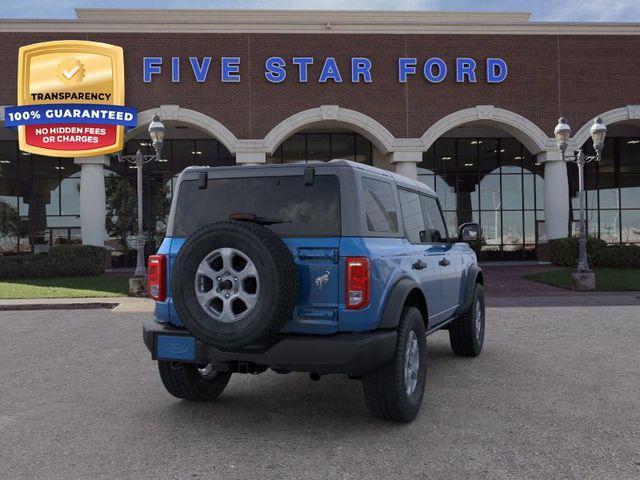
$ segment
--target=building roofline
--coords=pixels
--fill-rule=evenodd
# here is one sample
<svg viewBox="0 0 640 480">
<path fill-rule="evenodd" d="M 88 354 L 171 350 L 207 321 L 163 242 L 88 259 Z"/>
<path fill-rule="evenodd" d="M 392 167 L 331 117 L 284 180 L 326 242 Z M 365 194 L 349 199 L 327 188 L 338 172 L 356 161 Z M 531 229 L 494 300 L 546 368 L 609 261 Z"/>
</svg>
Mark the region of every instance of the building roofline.
<svg viewBox="0 0 640 480">
<path fill-rule="evenodd" d="M 262 9 L 162 9 L 158 10 L 142 9 L 121 9 L 77 8 L 75 12 L 78 19 L 83 20 L 113 20 L 120 21 L 129 20 L 133 16 L 143 16 L 147 20 L 162 22 L 173 21 L 201 22 L 206 21 L 239 20 L 244 22 L 249 21 L 257 23 L 279 23 L 312 19 L 342 20 L 348 22 L 368 21 L 379 19 L 385 22 L 405 23 L 442 22 L 469 23 L 482 22 L 495 23 L 527 23 L 532 13 L 524 12 L 455 11 L 414 11 L 392 10 L 328 10 Z"/>
<path fill-rule="evenodd" d="M 0 19 L 0 32 L 104 33 L 225 33 L 386 34 L 458 34 L 501 35 L 640 35 L 640 23 L 619 23 L 529 22 L 530 13 L 460 12 L 386 11 L 284 10 L 227 10 L 209 9 L 191 10 L 89 9 L 76 9 L 77 19 Z"/>
</svg>

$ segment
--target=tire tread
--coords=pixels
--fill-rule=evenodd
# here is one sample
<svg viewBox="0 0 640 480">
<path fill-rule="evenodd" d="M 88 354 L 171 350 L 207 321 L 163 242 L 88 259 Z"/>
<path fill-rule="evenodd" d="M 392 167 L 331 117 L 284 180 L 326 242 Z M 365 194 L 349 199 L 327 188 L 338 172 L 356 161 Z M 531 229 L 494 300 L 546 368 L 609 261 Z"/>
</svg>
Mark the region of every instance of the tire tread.
<svg viewBox="0 0 640 480">
<path fill-rule="evenodd" d="M 474 287 L 473 299 L 470 308 L 451 323 L 449 330 L 450 344 L 453 351 L 456 355 L 466 357 L 471 357 L 479 355 L 483 345 L 477 346 L 476 339 L 474 328 L 475 318 L 475 304 L 479 297 L 484 298 L 484 292 L 483 287 L 480 283 L 476 283 Z"/>
<path fill-rule="evenodd" d="M 195 365 L 165 361 L 159 361 L 158 366 L 161 379 L 167 391 L 175 397 L 192 401 L 211 401 L 218 397 L 226 387 L 229 381 L 231 373 L 219 373 L 213 378 L 208 380 L 201 377 Z"/>
<path fill-rule="evenodd" d="M 363 391 L 366 404 L 371 414 L 375 417 L 398 422 L 408 422 L 412 420 L 420 409 L 424 387 L 424 382 L 415 388 L 421 388 L 419 401 L 417 407 L 408 405 L 405 400 L 404 385 L 404 352 L 409 332 L 413 329 L 411 323 L 415 323 L 419 340 L 425 341 L 424 325 L 420 311 L 414 307 L 404 307 L 402 311 L 398 331 L 396 351 L 391 361 L 381 368 L 363 376 Z M 421 369 L 426 367 L 426 355 L 421 355 Z"/>
</svg>

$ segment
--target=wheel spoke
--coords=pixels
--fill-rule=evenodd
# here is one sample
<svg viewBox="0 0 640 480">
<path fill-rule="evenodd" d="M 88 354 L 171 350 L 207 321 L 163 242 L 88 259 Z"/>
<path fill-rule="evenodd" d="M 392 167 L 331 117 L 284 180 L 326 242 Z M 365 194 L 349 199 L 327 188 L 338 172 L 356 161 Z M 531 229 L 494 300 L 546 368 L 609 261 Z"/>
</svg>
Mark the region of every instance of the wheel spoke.
<svg viewBox="0 0 640 480">
<path fill-rule="evenodd" d="M 207 277 L 213 281 L 215 281 L 216 278 L 218 274 L 215 270 L 212 269 L 208 262 L 204 261 L 198 266 L 197 273 L 198 276 L 203 276 Z"/>
<path fill-rule="evenodd" d="M 241 281 L 247 278 L 257 277 L 257 271 L 253 263 L 246 262 L 248 263 L 245 266 L 241 271 L 237 272 L 236 271 L 236 275 Z"/>
<path fill-rule="evenodd" d="M 232 298 L 228 299 L 223 298 L 222 302 L 223 306 L 222 310 L 220 314 L 220 321 L 228 323 L 235 321 L 237 317 L 233 312 L 231 306 L 231 302 Z"/>
<path fill-rule="evenodd" d="M 219 297 L 218 293 L 215 288 L 211 288 L 209 291 L 203 292 L 202 292 L 197 289 L 196 290 L 196 295 L 200 304 L 203 305 L 209 306 L 210 303 L 214 298 Z"/>
<path fill-rule="evenodd" d="M 411 331 L 408 336 L 405 354 L 405 369 L 404 373 L 406 394 L 410 395 L 413 393 L 416 387 L 419 368 L 419 350 L 418 341 L 415 332 Z"/>
<path fill-rule="evenodd" d="M 236 294 L 235 298 L 237 298 L 241 300 L 245 305 L 247 309 L 248 309 L 252 308 L 255 304 L 257 300 L 258 296 L 255 294 L 251 294 L 242 290 L 241 290 Z"/>
<path fill-rule="evenodd" d="M 223 268 L 226 271 L 232 271 L 232 263 L 234 254 L 234 250 L 230 248 L 223 248 L 221 249 L 220 250 L 220 256 L 222 260 Z"/>
</svg>

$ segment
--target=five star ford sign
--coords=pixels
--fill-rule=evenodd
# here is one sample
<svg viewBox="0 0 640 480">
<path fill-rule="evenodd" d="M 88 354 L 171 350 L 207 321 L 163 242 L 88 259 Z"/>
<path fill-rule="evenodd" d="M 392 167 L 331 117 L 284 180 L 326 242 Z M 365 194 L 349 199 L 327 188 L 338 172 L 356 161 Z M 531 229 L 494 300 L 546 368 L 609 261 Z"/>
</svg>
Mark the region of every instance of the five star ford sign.
<svg viewBox="0 0 640 480">
<path fill-rule="evenodd" d="M 19 128 L 19 146 L 22 151 L 44 155 L 63 157 L 82 157 L 112 153 L 123 149 L 124 127 L 136 127 L 137 115 L 134 108 L 124 106 L 124 65 L 122 48 L 104 43 L 84 41 L 52 41 L 22 47 L 19 51 L 18 76 L 18 106 L 5 108 L 5 126 Z"/>
</svg>

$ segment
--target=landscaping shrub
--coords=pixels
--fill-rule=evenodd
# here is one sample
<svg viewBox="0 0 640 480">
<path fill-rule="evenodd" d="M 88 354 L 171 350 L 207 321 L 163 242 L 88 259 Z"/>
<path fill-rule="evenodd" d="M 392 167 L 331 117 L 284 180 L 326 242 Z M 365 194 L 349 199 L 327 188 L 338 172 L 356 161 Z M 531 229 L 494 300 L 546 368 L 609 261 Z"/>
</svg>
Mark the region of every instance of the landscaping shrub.
<svg viewBox="0 0 640 480">
<path fill-rule="evenodd" d="M 607 245 L 605 241 L 590 236 L 587 240 L 587 255 L 590 267 L 621 268 L 640 268 L 640 247 L 633 245 Z M 571 267 L 576 267 L 578 260 L 578 238 L 565 238 L 551 241 L 551 262 L 557 265 Z"/>
<path fill-rule="evenodd" d="M 594 266 L 600 267 L 619 268 L 640 268 L 640 246 L 634 245 L 611 245 L 594 254 Z"/>
<path fill-rule="evenodd" d="M 12 279 L 17 278 L 35 278 L 58 277 L 87 276 L 95 276 L 104 272 L 106 249 L 102 247 L 69 245 L 58 245 L 51 248 L 48 254 L 37 254 L 17 256 L 0 256 L 0 278 Z"/>
</svg>

